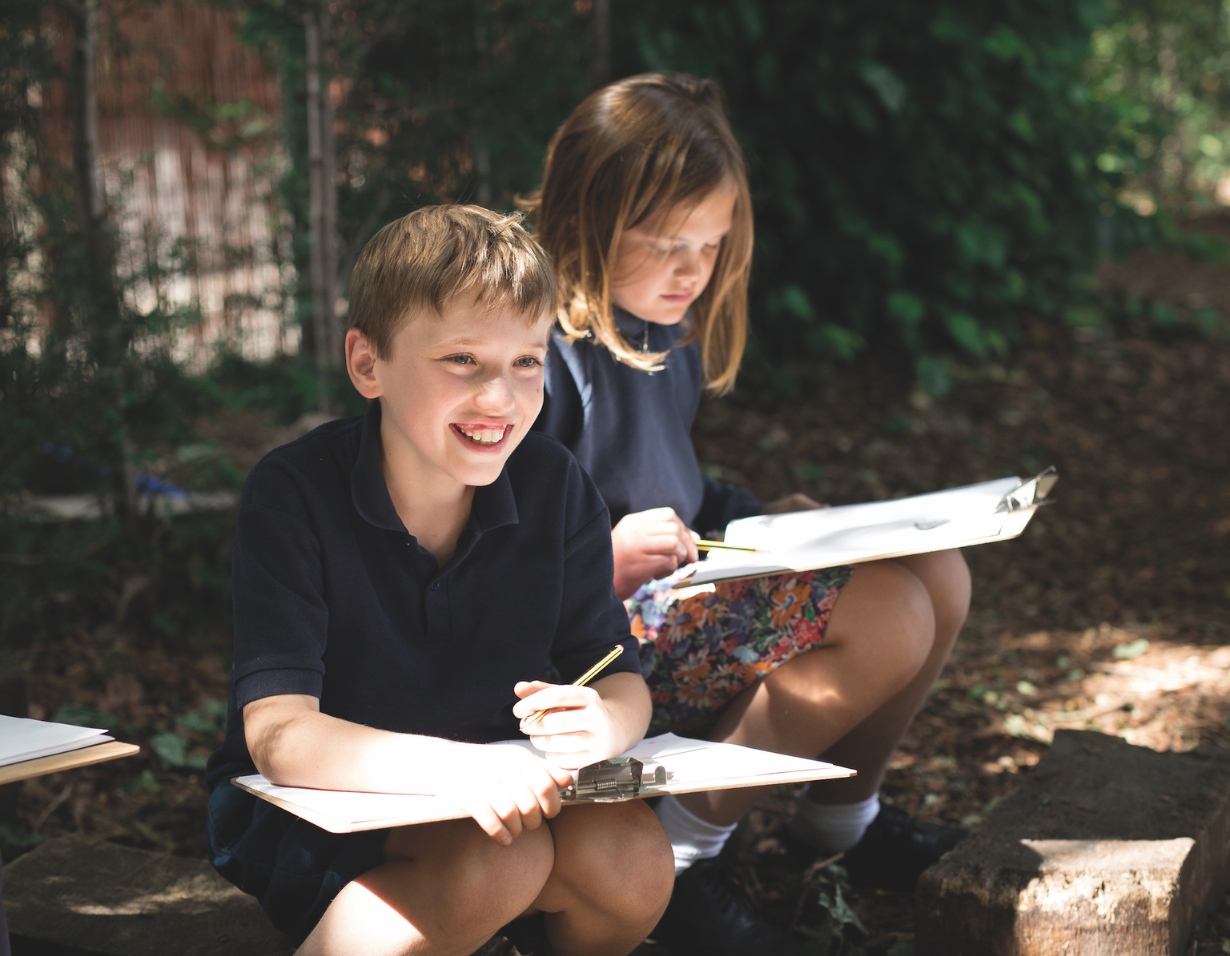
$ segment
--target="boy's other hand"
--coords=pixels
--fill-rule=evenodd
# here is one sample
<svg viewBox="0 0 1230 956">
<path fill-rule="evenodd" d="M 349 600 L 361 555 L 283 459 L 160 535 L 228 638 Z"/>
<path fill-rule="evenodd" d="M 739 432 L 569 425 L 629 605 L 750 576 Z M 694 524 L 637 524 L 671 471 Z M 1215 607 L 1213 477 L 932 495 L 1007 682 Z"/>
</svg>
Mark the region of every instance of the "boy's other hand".
<svg viewBox="0 0 1230 956">
<path fill-rule="evenodd" d="M 438 791 L 438 795 L 450 798 L 466 810 L 486 833 L 502 845 L 507 846 L 526 829 L 536 829 L 544 818 L 554 817 L 560 810 L 559 788 L 568 786 L 574 781 L 571 773 L 517 746 L 480 746 L 473 755 L 463 755 L 447 773 L 448 781 Z"/>
<path fill-rule="evenodd" d="M 698 554 L 692 533 L 671 508 L 664 507 L 625 515 L 612 530 L 612 542 L 615 568 L 614 581 L 616 593 L 621 600 L 627 599 L 646 581 L 667 576 L 683 564 L 697 561 Z"/>
<path fill-rule="evenodd" d="M 516 683 L 513 690 L 521 700 L 513 707 L 513 714 L 521 719 L 520 728 L 550 763 L 573 770 L 618 754 L 625 748 L 618 745 L 623 735 L 611 706 L 593 686 L 558 685 L 536 681 Z M 532 721 L 532 715 L 543 710 L 549 710 L 540 720 Z"/>
<path fill-rule="evenodd" d="M 794 493 L 778 499 L 766 505 L 763 510 L 763 514 L 778 514 L 818 509 L 830 507 L 816 501 L 805 494 L 799 493 Z"/>
</svg>

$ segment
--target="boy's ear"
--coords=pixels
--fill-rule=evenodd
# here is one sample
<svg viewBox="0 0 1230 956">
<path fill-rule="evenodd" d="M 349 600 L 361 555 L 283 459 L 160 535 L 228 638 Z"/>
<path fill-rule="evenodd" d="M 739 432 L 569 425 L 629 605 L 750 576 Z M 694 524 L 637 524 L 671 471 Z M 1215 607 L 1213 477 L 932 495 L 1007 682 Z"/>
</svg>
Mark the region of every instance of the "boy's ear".
<svg viewBox="0 0 1230 956">
<path fill-rule="evenodd" d="M 366 335 L 357 329 L 351 328 L 347 333 L 345 343 L 345 352 L 347 371 L 354 387 L 365 399 L 377 399 L 383 392 L 376 372 L 376 361 L 378 357 L 375 348 Z"/>
</svg>

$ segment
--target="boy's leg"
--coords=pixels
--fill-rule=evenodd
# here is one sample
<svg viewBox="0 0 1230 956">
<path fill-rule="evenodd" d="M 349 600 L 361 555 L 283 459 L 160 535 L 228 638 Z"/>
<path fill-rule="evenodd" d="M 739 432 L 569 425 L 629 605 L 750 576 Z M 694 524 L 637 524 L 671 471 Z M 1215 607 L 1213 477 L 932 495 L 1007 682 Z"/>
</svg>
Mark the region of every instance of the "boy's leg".
<svg viewBox="0 0 1230 956">
<path fill-rule="evenodd" d="M 878 792 L 891 755 L 926 700 L 931 688 L 947 661 L 968 613 L 971 591 L 969 570 L 960 551 L 951 550 L 896 559 L 897 563 L 909 569 L 924 584 L 932 605 L 935 623 L 935 636 L 930 652 L 918 673 L 907 685 L 823 754 L 825 760 L 858 770 L 856 777 L 813 784 L 807 791 L 807 799 L 822 805 L 843 805 L 865 800 Z"/>
<path fill-rule="evenodd" d="M 386 862 L 344 886 L 299 950 L 297 956 L 420 956 L 469 956 L 501 928 L 531 907 L 551 873 L 554 859 L 552 835 L 546 826 L 523 831 L 510 847 L 501 847 L 469 819 L 394 829 L 385 843 Z"/>
<path fill-rule="evenodd" d="M 860 566 L 842 590 L 830 618 L 823 645 L 792 659 L 742 694 L 723 710 L 711 735 L 713 739 L 766 750 L 813 758 L 829 749 L 909 687 L 928 660 L 934 641 L 935 614 L 925 584 L 903 564 L 888 561 Z M 734 824 L 761 796 L 759 790 L 747 788 L 686 795 L 677 799 L 686 809 L 707 822 L 720 825 Z M 847 765 L 862 772 L 868 754 Z M 872 772 L 880 756 L 870 758 Z"/>
<path fill-rule="evenodd" d="M 672 889 L 674 868 L 670 845 L 651 810 L 640 800 L 623 803 L 565 807 L 548 825 L 554 837 L 555 865 L 534 906 L 546 914 L 547 935 L 552 956 L 621 956 L 632 951 L 650 933 L 667 905 Z"/>
</svg>

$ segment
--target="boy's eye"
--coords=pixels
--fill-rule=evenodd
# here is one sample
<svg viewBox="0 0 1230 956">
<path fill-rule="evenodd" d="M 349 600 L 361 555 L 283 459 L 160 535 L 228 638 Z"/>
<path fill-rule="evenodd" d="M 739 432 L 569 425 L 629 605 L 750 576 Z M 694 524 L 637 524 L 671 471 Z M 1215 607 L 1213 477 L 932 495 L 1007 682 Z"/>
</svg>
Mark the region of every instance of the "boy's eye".
<svg viewBox="0 0 1230 956">
<path fill-rule="evenodd" d="M 475 363 L 473 357 L 467 354 L 459 354 L 457 355 L 448 356 L 445 360 L 448 362 L 461 365 L 466 365 Z"/>
<path fill-rule="evenodd" d="M 533 356 L 523 356 L 514 362 L 514 366 L 525 368 L 531 368 L 542 364 L 540 360 Z"/>
</svg>

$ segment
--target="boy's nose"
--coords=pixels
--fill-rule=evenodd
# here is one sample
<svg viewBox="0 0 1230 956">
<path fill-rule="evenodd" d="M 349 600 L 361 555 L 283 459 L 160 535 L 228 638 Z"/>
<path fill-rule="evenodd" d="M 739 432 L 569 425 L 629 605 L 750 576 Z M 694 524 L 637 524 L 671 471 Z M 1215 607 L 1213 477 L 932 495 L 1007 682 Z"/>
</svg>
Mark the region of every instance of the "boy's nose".
<svg viewBox="0 0 1230 956">
<path fill-rule="evenodd" d="M 515 399 L 513 391 L 505 375 L 494 375 L 483 382 L 476 397 L 476 403 L 485 410 L 494 412 L 507 410 L 515 405 Z"/>
</svg>

